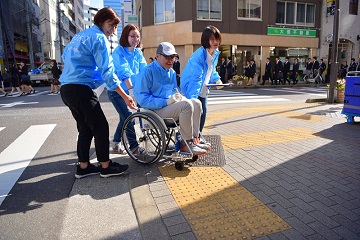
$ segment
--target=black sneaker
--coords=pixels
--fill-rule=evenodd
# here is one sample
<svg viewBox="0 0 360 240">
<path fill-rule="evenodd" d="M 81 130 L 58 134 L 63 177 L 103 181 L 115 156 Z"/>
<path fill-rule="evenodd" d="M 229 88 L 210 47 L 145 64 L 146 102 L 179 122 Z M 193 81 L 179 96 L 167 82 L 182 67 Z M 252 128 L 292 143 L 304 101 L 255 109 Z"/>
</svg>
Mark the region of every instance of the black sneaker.
<svg viewBox="0 0 360 240">
<path fill-rule="evenodd" d="M 78 179 L 80 179 L 88 176 L 95 175 L 101 172 L 99 167 L 89 163 L 87 168 L 84 169 L 80 168 L 80 163 L 77 163 L 77 170 L 75 176 Z"/>
<path fill-rule="evenodd" d="M 101 166 L 100 175 L 101 177 L 106 178 L 108 177 L 120 175 L 126 172 L 129 167 L 127 164 L 122 165 L 118 163 L 114 162 L 113 162 L 110 160 L 109 166 L 106 168 L 102 168 Z"/>
</svg>

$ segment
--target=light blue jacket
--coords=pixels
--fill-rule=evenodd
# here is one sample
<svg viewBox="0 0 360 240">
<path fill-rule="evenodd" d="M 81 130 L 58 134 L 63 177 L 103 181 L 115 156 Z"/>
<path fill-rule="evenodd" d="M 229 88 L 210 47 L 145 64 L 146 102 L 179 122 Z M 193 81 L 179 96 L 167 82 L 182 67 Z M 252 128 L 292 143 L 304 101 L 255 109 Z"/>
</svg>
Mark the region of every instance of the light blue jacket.
<svg viewBox="0 0 360 240">
<path fill-rule="evenodd" d="M 160 66 L 160 65 L 156 60 L 144 67 L 144 68 L 136 78 L 136 84 L 134 90 L 134 94 L 137 101 L 142 108 L 150 109 L 153 110 L 160 109 L 166 106 L 167 104 L 166 100 L 175 92 L 174 88 L 178 88 L 176 80 L 176 72 L 171 68 L 167 70 Z"/>
<path fill-rule="evenodd" d="M 180 87 L 183 94 L 189 99 L 194 98 L 198 98 L 199 94 L 201 93 L 203 84 L 205 80 L 206 74 L 209 67 L 206 60 L 207 58 L 207 50 L 202 46 L 194 52 L 190 57 L 186 64 L 181 76 L 180 81 Z M 221 78 L 216 70 L 218 59 L 220 54 L 220 50 L 215 50 L 213 59 L 212 63 L 213 67 L 209 82 L 205 83 L 206 84 L 215 82 Z"/>
<path fill-rule="evenodd" d="M 110 54 L 110 44 L 106 36 L 98 26 L 94 25 L 94 26 L 75 35 L 71 41 L 66 47 L 62 57 L 64 63 L 64 67 L 60 79 L 61 85 L 72 84 L 81 84 L 86 85 L 93 89 L 97 88 L 105 82 L 108 90 L 113 90 L 119 86 L 120 82 L 115 73 L 112 57 Z"/>
<path fill-rule="evenodd" d="M 134 88 L 135 85 L 135 77 L 147 64 L 142 52 L 141 49 L 137 48 L 134 49 L 134 52 L 130 52 L 127 47 L 124 47 L 119 44 L 112 54 L 116 73 L 118 77 L 121 81 L 121 86 L 124 90 L 128 90 L 124 80 L 130 78 Z"/>
</svg>

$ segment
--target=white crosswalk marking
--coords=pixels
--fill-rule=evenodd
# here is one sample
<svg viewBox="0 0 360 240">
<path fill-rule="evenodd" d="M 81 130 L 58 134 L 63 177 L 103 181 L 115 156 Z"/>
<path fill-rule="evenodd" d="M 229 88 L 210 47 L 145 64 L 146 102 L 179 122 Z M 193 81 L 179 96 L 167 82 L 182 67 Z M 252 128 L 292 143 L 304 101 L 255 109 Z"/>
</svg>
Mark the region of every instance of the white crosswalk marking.
<svg viewBox="0 0 360 240">
<path fill-rule="evenodd" d="M 30 127 L 0 154 L 0 206 L 3 201 L 10 191 L 22 173 L 36 154 L 56 125 L 57 124 L 49 124 L 45 125 L 35 125 Z"/>
<path fill-rule="evenodd" d="M 239 92 L 231 91 L 215 90 L 217 91 L 210 91 L 210 93 L 208 97 L 208 105 L 229 104 L 259 102 L 277 102 L 290 101 L 289 99 L 283 98 L 275 98 L 277 97 L 259 95 L 252 93 Z"/>
<path fill-rule="evenodd" d="M 282 92 L 298 94 L 302 94 L 320 96 L 326 96 L 327 94 L 327 87 L 312 88 L 306 87 L 308 88 L 288 88 L 272 89 L 264 88 L 259 90 L 267 91 L 278 92 Z"/>
</svg>

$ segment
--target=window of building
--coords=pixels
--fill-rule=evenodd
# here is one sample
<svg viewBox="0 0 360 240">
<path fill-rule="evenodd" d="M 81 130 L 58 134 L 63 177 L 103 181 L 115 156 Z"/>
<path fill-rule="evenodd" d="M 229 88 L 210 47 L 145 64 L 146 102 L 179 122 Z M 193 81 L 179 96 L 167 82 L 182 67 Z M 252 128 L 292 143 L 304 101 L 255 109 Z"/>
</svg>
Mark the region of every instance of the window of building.
<svg viewBox="0 0 360 240">
<path fill-rule="evenodd" d="M 280 24 L 293 25 L 298 25 L 309 26 L 313 27 L 315 24 L 315 5 L 313 4 L 293 2 L 289 2 L 277 1 L 276 23 Z"/>
<path fill-rule="evenodd" d="M 238 18 L 255 19 L 261 19 L 262 9 L 262 1 L 260 0 L 237 0 L 237 12 Z"/>
<path fill-rule="evenodd" d="M 172 22 L 175 21 L 175 0 L 155 0 L 155 24 L 160 23 L 168 22 Z"/>
<path fill-rule="evenodd" d="M 212 20 L 221 20 L 221 12 L 222 0 L 198 0 L 197 3 L 197 19 Z"/>
<path fill-rule="evenodd" d="M 349 9 L 349 14 L 354 15 L 358 15 L 358 4 L 359 6 L 358 0 L 350 0 Z"/>
</svg>

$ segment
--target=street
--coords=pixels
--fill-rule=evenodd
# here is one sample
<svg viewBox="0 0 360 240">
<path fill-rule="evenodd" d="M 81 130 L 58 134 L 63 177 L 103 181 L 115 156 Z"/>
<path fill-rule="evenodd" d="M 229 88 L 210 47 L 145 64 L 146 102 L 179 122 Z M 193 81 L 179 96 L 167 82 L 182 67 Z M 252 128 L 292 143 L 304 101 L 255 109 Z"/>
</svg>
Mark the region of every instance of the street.
<svg viewBox="0 0 360 240">
<path fill-rule="evenodd" d="M 327 87 L 284 87 L 280 88 L 228 88 L 210 91 L 208 115 L 205 134 L 221 136 L 226 162 L 222 169 L 291 226 L 288 230 L 264 236 L 260 239 L 360 239 L 360 175 L 358 134 L 359 130 L 358 117 L 352 125 L 346 123 L 346 118 L 341 114 L 342 104 L 304 103 L 307 99 L 326 98 Z M 102 180 L 98 175 L 75 181 L 76 145 L 77 133 L 75 121 L 67 107 L 62 103 L 60 95 L 48 95 L 50 87 L 37 87 L 35 94 L 27 96 L 0 97 L 0 239 L 161 239 L 196 239 L 196 228 L 180 227 L 188 224 L 185 219 L 174 221 L 174 217 L 182 216 L 173 198 L 159 172 L 157 164 L 146 166 L 134 163 L 125 155 L 110 154 L 113 160 L 130 164 L 129 174 Z M 118 120 L 117 113 L 104 92 L 99 98 L 110 125 L 110 136 L 114 133 Z M 169 208 L 162 205 L 169 196 L 174 203 Z M 160 191 L 159 186 L 166 187 L 166 195 L 157 195 Z M 90 153 L 94 161 L 95 157 L 93 146 Z M 101 232 L 106 227 L 109 232 Z"/>
</svg>

